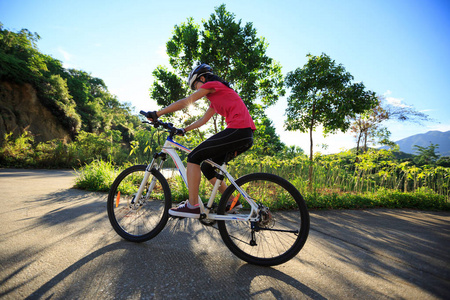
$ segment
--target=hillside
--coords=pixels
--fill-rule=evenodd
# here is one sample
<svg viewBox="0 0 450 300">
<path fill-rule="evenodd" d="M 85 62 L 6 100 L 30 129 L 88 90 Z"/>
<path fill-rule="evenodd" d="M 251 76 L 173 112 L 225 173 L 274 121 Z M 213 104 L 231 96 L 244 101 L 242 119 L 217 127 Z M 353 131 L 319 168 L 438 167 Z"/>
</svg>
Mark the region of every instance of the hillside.
<svg viewBox="0 0 450 300">
<path fill-rule="evenodd" d="M 132 110 L 128 103 L 123 104 L 114 95 L 110 94 L 103 80 L 93 77 L 87 72 L 74 69 L 65 69 L 60 61 L 40 52 L 37 47 L 38 35 L 25 29 L 15 32 L 4 29 L 0 22 L 0 145 L 2 145 L 5 135 L 12 132 L 13 139 L 26 130 L 32 134 L 36 142 L 43 142 L 55 139 L 73 140 L 81 131 L 98 134 L 108 131 L 115 130 L 121 134 L 124 142 L 129 142 L 133 134 L 133 130 L 140 123 L 137 116 L 132 115 Z"/>
<path fill-rule="evenodd" d="M 421 134 L 414 135 L 394 142 L 399 145 L 401 151 L 407 153 L 416 154 L 416 149 L 412 146 L 416 145 L 424 147 L 429 147 L 431 143 L 440 145 L 437 152 L 440 156 L 450 156 L 450 131 L 445 132 L 437 131 L 429 131 L 429 132 Z"/>
<path fill-rule="evenodd" d="M 8 82 L 4 82 L 0 81 L 0 145 L 5 134 L 12 132 L 16 136 L 20 135 L 23 130 L 26 129 L 35 134 L 35 141 L 48 141 L 56 138 L 59 139 L 70 140 L 70 132 L 64 128 L 60 121 L 52 114 L 50 110 L 39 101 L 36 90 L 29 84 L 19 84 Z"/>
</svg>

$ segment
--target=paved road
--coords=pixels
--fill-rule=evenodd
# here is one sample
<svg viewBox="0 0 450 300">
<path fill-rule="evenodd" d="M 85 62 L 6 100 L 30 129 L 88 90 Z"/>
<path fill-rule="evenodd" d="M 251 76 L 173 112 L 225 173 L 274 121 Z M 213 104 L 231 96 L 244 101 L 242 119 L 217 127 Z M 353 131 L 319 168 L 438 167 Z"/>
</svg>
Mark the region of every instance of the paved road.
<svg viewBox="0 0 450 300">
<path fill-rule="evenodd" d="M 74 177 L 71 171 L 21 170 L 0 169 L 0 299 L 183 299 L 197 297 L 216 299 L 444 299 L 450 298 L 450 213 L 405 210 L 315 211 L 311 213 L 311 232 L 305 246 L 297 257 L 285 264 L 270 268 L 249 265 L 234 257 L 222 243 L 218 232 L 214 228 L 204 227 L 194 220 L 169 221 L 168 226 L 154 239 L 141 245 L 124 241 L 111 229 L 105 210 L 106 195 L 99 193 L 92 193 L 71 189 Z"/>
</svg>

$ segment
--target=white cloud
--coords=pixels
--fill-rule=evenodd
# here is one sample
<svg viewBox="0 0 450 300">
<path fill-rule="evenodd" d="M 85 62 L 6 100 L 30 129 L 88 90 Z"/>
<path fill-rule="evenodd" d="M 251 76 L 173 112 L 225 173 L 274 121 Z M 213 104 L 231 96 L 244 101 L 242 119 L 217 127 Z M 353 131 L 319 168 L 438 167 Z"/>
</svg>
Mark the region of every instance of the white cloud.
<svg viewBox="0 0 450 300">
<path fill-rule="evenodd" d="M 58 47 L 57 51 L 61 54 L 65 62 L 67 62 L 71 60 L 73 56 L 69 53 L 60 47 Z"/>
<path fill-rule="evenodd" d="M 396 107 L 406 108 L 407 107 L 412 107 L 409 105 L 405 105 L 407 104 L 403 103 L 404 98 L 397 98 L 389 96 L 393 93 L 389 90 L 387 90 L 383 95 L 386 100 L 388 103 L 388 104 L 392 105 Z"/>
<path fill-rule="evenodd" d="M 433 124 L 435 125 L 431 125 L 427 126 L 428 131 L 439 131 L 443 132 L 450 131 L 450 124 Z"/>
<path fill-rule="evenodd" d="M 403 103 L 401 102 L 405 99 L 401 98 L 387 97 L 386 98 L 387 102 L 392 105 L 394 106 L 403 108 L 410 107 L 410 106 Z"/>
<path fill-rule="evenodd" d="M 57 50 L 57 58 L 61 60 L 64 68 L 69 69 L 73 68 L 76 69 L 77 67 L 73 62 L 73 58 L 74 56 L 70 53 L 66 51 L 61 47 L 58 47 Z"/>
</svg>

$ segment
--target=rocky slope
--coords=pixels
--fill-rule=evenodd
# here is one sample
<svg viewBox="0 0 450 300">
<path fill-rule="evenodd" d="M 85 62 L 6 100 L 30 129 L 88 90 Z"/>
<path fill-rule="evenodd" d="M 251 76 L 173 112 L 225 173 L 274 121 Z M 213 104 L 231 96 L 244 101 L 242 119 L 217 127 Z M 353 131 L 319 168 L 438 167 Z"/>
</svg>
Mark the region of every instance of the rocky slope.
<svg viewBox="0 0 450 300">
<path fill-rule="evenodd" d="M 62 126 L 55 116 L 45 107 L 41 103 L 37 97 L 35 89 L 29 84 L 19 84 L 8 82 L 0 82 L 0 143 L 3 142 L 5 133 L 13 131 L 15 136 L 20 135 L 26 127 L 35 137 L 35 141 L 47 141 L 56 138 L 70 140 L 69 134 Z"/>
</svg>

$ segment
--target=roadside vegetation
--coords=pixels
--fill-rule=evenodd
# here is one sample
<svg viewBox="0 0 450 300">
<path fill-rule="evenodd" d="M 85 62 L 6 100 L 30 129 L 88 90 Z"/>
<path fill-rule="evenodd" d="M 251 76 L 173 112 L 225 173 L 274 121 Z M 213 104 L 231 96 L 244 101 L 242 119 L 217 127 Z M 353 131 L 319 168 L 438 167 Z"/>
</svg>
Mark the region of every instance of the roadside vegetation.
<svg viewBox="0 0 450 300">
<path fill-rule="evenodd" d="M 286 178 L 299 189 L 311 209 L 409 208 L 427 210 L 450 210 L 449 198 L 450 168 L 438 165 L 447 161 L 438 159 L 428 164 L 422 164 L 427 161 L 426 153 L 402 159 L 395 158 L 398 153 L 391 150 L 370 149 L 357 157 L 355 149 L 331 155 L 316 154 L 313 161 L 314 169 L 312 180 L 312 190 L 309 189 L 309 158 L 302 153 L 301 149 L 285 147 L 280 153 L 269 155 L 262 155 L 255 149 L 251 150 L 232 161 L 229 166 L 229 171 L 236 177 L 252 172 L 270 172 Z M 107 192 L 116 176 L 127 167 L 136 164 L 147 164 L 151 159 L 151 153 L 160 150 L 159 142 L 164 141 L 165 133 L 148 127 L 141 130 L 131 149 L 120 145 L 113 137 L 108 139 L 106 135 L 81 135 L 79 140 L 66 144 L 62 141 L 51 141 L 43 143 L 33 143 L 32 136 L 25 134 L 16 139 L 10 139 L 0 150 L 3 167 L 74 168 L 77 177 L 75 187 L 86 190 Z M 174 201 L 184 201 L 188 194 L 179 175 L 169 178 Z M 201 193 L 206 196 L 212 188 L 205 179 L 201 185 Z M 199 142 L 194 139 L 180 137 L 180 142 L 193 147 Z M 174 167 L 168 160 L 165 166 L 169 168 Z"/>
<path fill-rule="evenodd" d="M 279 63 L 266 55 L 268 43 L 258 36 L 251 23 L 243 24 L 222 5 L 208 19 L 197 25 L 192 18 L 174 27 L 174 34 L 166 44 L 170 67 L 160 66 L 152 72 L 155 80 L 150 88 L 150 96 L 162 107 L 187 95 L 189 91 L 184 80 L 195 62 L 207 61 L 242 97 L 254 117 L 257 128 L 254 147 L 231 162 L 228 169 L 235 178 L 253 172 L 270 172 L 286 178 L 299 189 L 311 209 L 408 208 L 430 210 L 449 210 L 450 158 L 437 155 L 438 145 L 432 144 L 428 147 L 417 147 L 416 155 L 400 154 L 389 138 L 391 132 L 383 125 L 386 120 L 414 121 L 427 120 L 427 116 L 410 109 L 389 108 L 380 96 L 366 89 L 362 83 L 355 83 L 350 73 L 325 54 L 316 56 L 307 54 L 308 63 L 283 77 Z M 38 35 L 25 29 L 18 32 L 8 31 L 0 22 L 0 81 L 31 84 L 36 90 L 38 98 L 61 122 L 71 136 L 70 140 L 37 141 L 36 135 L 25 126 L 0 136 L 0 168 L 72 168 L 77 175 L 75 187 L 86 190 L 107 192 L 116 176 L 125 168 L 134 164 L 146 164 L 164 141 L 166 133 L 143 124 L 130 105 L 119 101 L 115 96 L 110 94 L 104 82 L 83 71 L 63 68 L 61 62 L 37 50 Z M 285 129 L 310 133 L 321 124 L 328 133 L 339 131 L 350 132 L 356 137 L 355 149 L 326 156 L 313 149 L 312 136 L 309 157 L 298 147 L 289 147 L 281 142 L 265 110 L 286 94 L 286 88 L 290 89 Z M 212 119 L 211 126 L 178 139 L 192 149 L 208 136 L 224 128 L 225 121 L 219 117 Z M 185 126 L 202 114 L 208 105 L 200 100 L 197 105 L 179 113 L 166 117 L 177 126 Z M 179 175 L 169 178 L 174 202 L 185 200 L 188 194 Z M 204 180 L 201 185 L 201 194 L 208 194 L 211 186 Z M 390 150 L 371 149 L 368 145 L 390 145 Z M 0 107 L 3 118 L 11 108 Z M 174 168 L 169 160 L 164 167 Z"/>
</svg>

